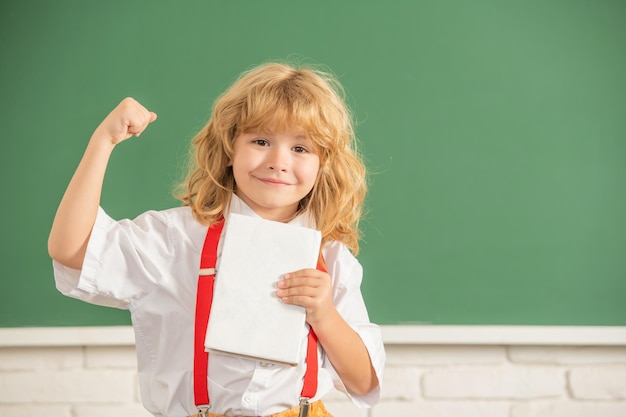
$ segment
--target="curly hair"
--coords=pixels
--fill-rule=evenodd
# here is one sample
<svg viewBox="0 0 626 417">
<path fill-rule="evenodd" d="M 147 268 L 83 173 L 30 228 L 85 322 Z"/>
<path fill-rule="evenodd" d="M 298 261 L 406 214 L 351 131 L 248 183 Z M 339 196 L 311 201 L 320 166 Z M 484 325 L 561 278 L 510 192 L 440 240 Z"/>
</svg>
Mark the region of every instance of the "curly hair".
<svg viewBox="0 0 626 417">
<path fill-rule="evenodd" d="M 358 225 L 361 216 L 367 187 L 365 167 L 358 152 L 351 113 L 344 101 L 344 90 L 335 77 L 329 73 L 313 67 L 300 67 L 279 63 L 267 63 L 244 73 L 215 101 L 209 122 L 193 137 L 189 172 L 176 197 L 192 209 L 195 218 L 203 224 L 212 224 L 226 212 L 236 186 L 230 162 L 233 156 L 233 142 L 239 134 L 253 132 L 280 132 L 303 131 L 312 142 L 321 162 L 318 176 L 311 192 L 301 200 L 296 215 L 307 211 L 313 217 L 322 235 L 322 243 L 335 240 L 344 243 L 354 254 L 358 253 L 360 235 Z"/>
</svg>

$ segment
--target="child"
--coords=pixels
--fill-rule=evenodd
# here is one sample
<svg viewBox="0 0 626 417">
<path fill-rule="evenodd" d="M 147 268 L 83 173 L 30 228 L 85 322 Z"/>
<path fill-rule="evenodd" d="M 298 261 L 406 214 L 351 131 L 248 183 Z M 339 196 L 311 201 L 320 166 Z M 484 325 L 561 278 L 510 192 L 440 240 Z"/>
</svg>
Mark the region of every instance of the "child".
<svg viewBox="0 0 626 417">
<path fill-rule="evenodd" d="M 182 417 L 191 415 L 232 416 L 305 415 L 330 417 L 320 400 L 334 387 L 344 392 L 358 407 L 370 407 L 378 401 L 385 355 L 378 326 L 370 323 L 360 290 L 362 268 L 352 253 L 358 253 L 358 222 L 365 193 L 365 170 L 354 148 L 355 142 L 350 115 L 341 97 L 342 89 L 332 76 L 313 68 L 296 68 L 282 64 L 265 64 L 243 74 L 216 102 L 209 122 L 194 138 L 195 160 L 179 197 L 184 207 L 147 212 L 132 220 L 114 221 L 98 206 L 107 162 L 115 145 L 133 136 L 138 136 L 158 117 L 131 98 L 124 99 L 95 130 L 57 211 L 47 245 L 54 262 L 56 285 L 63 294 L 97 304 L 130 310 L 135 333 L 141 393 L 144 406 L 156 416 Z M 204 366 L 195 361 L 202 355 L 194 351 L 194 325 L 199 281 L 198 272 L 207 229 L 228 218 L 230 212 L 319 229 L 322 235 L 321 268 L 287 271 L 277 285 L 277 301 L 302 306 L 306 312 L 306 323 L 313 332 L 301 341 L 304 353 L 312 345 L 311 366 L 306 367 L 304 355 L 298 366 L 286 366 L 213 353 Z M 310 378 L 308 371 L 315 372 L 312 394 L 304 395 L 303 378 Z M 309 343 L 317 336 L 319 349 Z M 210 414 L 205 406 L 210 402 Z"/>
</svg>

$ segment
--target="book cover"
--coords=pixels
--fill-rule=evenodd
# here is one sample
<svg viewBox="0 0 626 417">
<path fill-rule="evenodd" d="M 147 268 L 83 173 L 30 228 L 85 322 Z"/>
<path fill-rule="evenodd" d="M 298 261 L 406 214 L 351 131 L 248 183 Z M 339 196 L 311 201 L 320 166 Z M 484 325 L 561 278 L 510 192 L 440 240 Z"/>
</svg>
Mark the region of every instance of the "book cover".
<svg viewBox="0 0 626 417">
<path fill-rule="evenodd" d="M 275 295 L 277 282 L 283 274 L 305 268 L 316 268 L 321 242 L 321 233 L 313 229 L 231 213 L 224 228 L 222 253 L 217 265 L 213 302 L 206 335 L 205 346 L 207 350 L 242 356 L 264 361 L 296 365 L 299 359 L 301 342 L 307 330 L 305 323 L 305 310 L 302 306 L 287 305 Z"/>
</svg>

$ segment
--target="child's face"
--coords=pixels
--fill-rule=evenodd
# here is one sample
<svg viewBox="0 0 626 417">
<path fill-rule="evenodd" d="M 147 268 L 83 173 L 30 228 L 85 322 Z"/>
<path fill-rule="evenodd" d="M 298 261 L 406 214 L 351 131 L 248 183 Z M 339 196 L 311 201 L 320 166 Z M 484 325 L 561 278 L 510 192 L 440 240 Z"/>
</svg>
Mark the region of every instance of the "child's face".
<svg viewBox="0 0 626 417">
<path fill-rule="evenodd" d="M 303 135 L 299 135 L 288 133 L 243 133 L 236 137 L 234 143 L 234 154 L 231 162 L 237 189 L 236 194 L 258 214 L 265 219 L 277 221 L 287 221 L 294 215 L 298 208 L 299 203 L 312 189 L 315 183 L 320 166 L 319 156 L 315 152 L 312 142 Z"/>
</svg>

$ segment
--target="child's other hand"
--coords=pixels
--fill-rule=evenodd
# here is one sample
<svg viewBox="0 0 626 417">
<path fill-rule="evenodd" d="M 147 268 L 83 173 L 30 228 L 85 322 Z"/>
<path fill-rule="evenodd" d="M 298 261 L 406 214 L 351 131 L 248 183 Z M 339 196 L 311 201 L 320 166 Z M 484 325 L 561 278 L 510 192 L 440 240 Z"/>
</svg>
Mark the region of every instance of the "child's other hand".
<svg viewBox="0 0 626 417">
<path fill-rule="evenodd" d="M 148 125 L 156 120 L 157 116 L 154 112 L 149 111 L 137 101 L 130 97 L 124 99 L 103 121 L 95 131 L 93 136 L 100 136 L 109 140 L 111 144 L 115 145 L 133 136 L 138 136 L 146 129 Z"/>
<path fill-rule="evenodd" d="M 319 324 L 324 321 L 327 316 L 335 311 L 332 295 L 332 285 L 330 277 L 327 273 L 314 269 L 304 269 L 285 274 L 282 279 L 277 284 L 278 288 L 277 295 L 284 303 L 298 305 L 306 308 L 306 321 L 314 328 Z"/>
</svg>

